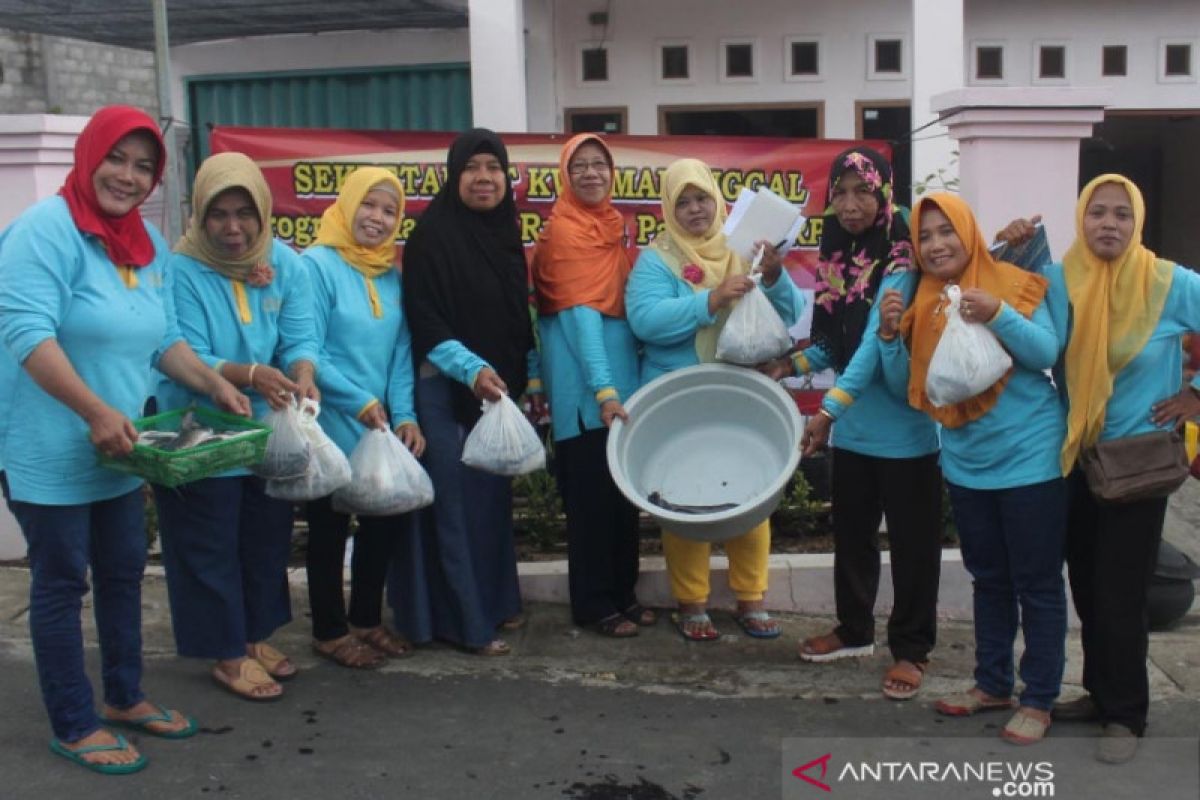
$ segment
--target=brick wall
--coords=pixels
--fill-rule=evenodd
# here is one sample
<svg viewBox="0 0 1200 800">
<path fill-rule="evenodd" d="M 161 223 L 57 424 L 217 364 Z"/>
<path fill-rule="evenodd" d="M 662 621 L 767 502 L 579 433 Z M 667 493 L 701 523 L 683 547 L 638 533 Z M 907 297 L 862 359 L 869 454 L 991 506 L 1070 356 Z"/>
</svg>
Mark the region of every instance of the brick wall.
<svg viewBox="0 0 1200 800">
<path fill-rule="evenodd" d="M 117 103 L 132 104 L 156 115 L 157 107 L 153 53 L 77 40 L 0 29 L 0 114 L 55 113 L 89 115 L 101 106 Z"/>
</svg>

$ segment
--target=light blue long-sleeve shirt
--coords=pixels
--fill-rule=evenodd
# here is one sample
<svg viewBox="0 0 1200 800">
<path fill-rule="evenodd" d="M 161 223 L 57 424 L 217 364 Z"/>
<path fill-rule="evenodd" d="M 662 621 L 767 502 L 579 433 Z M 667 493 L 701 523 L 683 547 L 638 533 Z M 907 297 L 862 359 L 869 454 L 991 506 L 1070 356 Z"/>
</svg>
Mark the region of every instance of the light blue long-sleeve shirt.
<svg viewBox="0 0 1200 800">
<path fill-rule="evenodd" d="M 888 390 L 880 361 L 878 332 L 879 324 L 878 302 L 872 305 L 860 343 L 843 372 L 838 375 L 834 388 L 840 391 L 826 394 L 821 405 L 836 421 L 831 434 L 832 446 L 865 455 L 887 458 L 916 458 L 938 450 L 937 426 L 927 415 L 909 406 L 905 398 L 896 396 Z M 887 275 L 881 282 L 876 301 L 888 290 L 900 291 L 907 303 L 912 301 L 920 275 L 914 270 Z M 830 355 L 822 347 L 814 345 L 802 351 L 802 357 L 793 357 L 793 363 L 805 365 L 814 373 L 832 367 Z M 841 392 L 854 402 L 847 404 L 837 398 Z"/>
<path fill-rule="evenodd" d="M 638 365 L 637 342 L 627 321 L 607 316 L 588 306 L 576 306 L 553 314 L 540 316 L 538 321 L 541 344 L 541 369 L 550 405 L 555 440 L 573 438 L 587 430 L 603 428 L 600 413 L 601 403 L 609 397 L 624 401 L 638 388 Z"/>
<path fill-rule="evenodd" d="M 310 275 L 314 307 L 315 339 L 323 343 L 316 380 L 322 395 L 322 409 L 318 420 L 326 434 L 347 454 L 351 453 L 366 429 L 358 419 L 360 413 L 375 401 L 386 405 L 393 429 L 404 422 L 417 422 L 413 402 L 414 378 L 410 334 L 403 314 L 400 275 L 394 270 L 372 279 L 381 306 L 383 316 L 376 318 L 372 312 L 365 277 L 344 260 L 334 248 L 319 245 L 308 248 L 302 255 Z"/>
<path fill-rule="evenodd" d="M 146 225 L 157 251 L 154 262 L 136 271 L 137 287 L 128 289 L 98 239 L 77 230 L 64 199 L 56 195 L 30 207 L 0 235 L 0 333 L 5 349 L 0 366 L 0 392 L 6 406 L 0 416 L 0 448 L 12 498 L 42 505 L 72 505 L 108 499 L 136 490 L 143 479 L 98 466 L 98 453 L 90 442 L 88 425 L 73 411 L 41 389 L 21 365 L 45 340 L 55 339 L 82 380 L 104 402 L 130 419 L 138 419 L 150 390 L 152 371 L 162 353 L 180 340 L 163 271 L 168 248 L 154 227 Z"/>
<path fill-rule="evenodd" d="M 440 373 L 472 389 L 480 370 L 491 365 L 456 339 L 448 339 L 441 342 L 429 351 L 427 359 Z M 526 393 L 542 392 L 540 373 L 540 359 L 536 349 L 531 349 L 526 355 L 528 383 Z"/>
<path fill-rule="evenodd" d="M 1060 270 L 1049 268 L 1046 273 L 1051 285 L 1030 320 L 1006 304 L 988 326 L 1013 358 L 1014 368 L 995 405 L 982 417 L 957 428 L 941 427 L 941 467 L 947 481 L 969 489 L 989 490 L 1027 486 L 1060 477 L 1059 455 L 1065 434 L 1065 412 L 1047 372 L 1055 364 L 1066 343 L 1066 330 L 1055 322 L 1065 316 L 1066 293 Z M 878 342 L 887 385 L 897 397 L 907 397 L 909 374 L 909 355 L 899 336 L 890 342 Z"/>
<path fill-rule="evenodd" d="M 1101 439 L 1106 440 L 1146 433 L 1156 430 L 1151 418 L 1152 405 L 1177 393 L 1182 385 L 1183 352 L 1181 345 L 1181 335 L 1200 330 L 1200 276 L 1185 267 L 1176 265 L 1173 272 L 1172 283 L 1157 325 L 1144 348 L 1114 378 L 1113 392 L 1107 403 Z M 1059 313 L 1069 327 L 1075 311 L 1071 309 Z M 1055 372 L 1060 387 L 1066 387 L 1061 364 Z M 1190 384 L 1200 390 L 1200 373 Z M 1061 264 L 1056 263 L 1048 269 L 1061 271 Z"/>
<path fill-rule="evenodd" d="M 674 274 L 658 254 L 650 247 L 641 251 L 626 287 L 626 306 L 628 318 L 634 334 L 643 344 L 641 383 L 646 383 L 662 374 L 700 363 L 695 348 L 695 336 L 700 329 L 717 323 L 718 316 L 708 312 L 709 289 L 696 291 L 693 286 Z M 786 325 L 793 326 L 803 311 L 806 300 L 785 270 L 771 287 L 761 287 Z"/>
<path fill-rule="evenodd" d="M 173 252 L 167 263 L 168 280 L 171 286 L 180 332 L 203 362 L 217 371 L 226 362 L 269 365 L 287 372 L 296 361 L 308 361 L 316 367 L 319 363 L 319 348 L 314 325 L 312 291 L 307 268 L 296 253 L 280 241 L 274 240 L 270 258 L 275 273 L 271 283 L 264 287 L 244 286 L 252 321 L 244 324 L 240 317 L 231 280 L 204 264 L 186 255 Z M 160 380 L 156 392 L 159 412 L 164 412 L 193 404 L 214 407 L 210 399 L 164 378 Z M 266 400 L 253 389 L 246 388 L 256 418 L 261 418 L 270 410 Z M 248 474 L 244 469 L 225 473 L 232 475 Z"/>
</svg>

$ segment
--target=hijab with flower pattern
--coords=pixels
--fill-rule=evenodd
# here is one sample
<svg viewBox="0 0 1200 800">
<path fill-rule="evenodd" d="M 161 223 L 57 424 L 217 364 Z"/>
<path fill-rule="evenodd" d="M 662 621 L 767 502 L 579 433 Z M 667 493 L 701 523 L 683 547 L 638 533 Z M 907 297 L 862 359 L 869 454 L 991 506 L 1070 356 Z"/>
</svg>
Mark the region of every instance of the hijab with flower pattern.
<svg viewBox="0 0 1200 800">
<path fill-rule="evenodd" d="M 824 215 L 816 277 L 817 282 L 812 330 L 812 340 L 829 355 L 832 366 L 839 372 L 844 370 L 860 343 L 876 294 L 885 274 L 914 269 L 909 228 L 894 203 L 891 167 L 881 154 L 868 147 L 854 147 L 837 155 L 832 164 L 828 185 L 827 207 Z M 872 191 L 878 204 L 878 213 L 868 229 L 856 236 L 842 227 L 832 206 L 833 191 L 842 177 L 851 172 L 855 173 Z"/>
</svg>

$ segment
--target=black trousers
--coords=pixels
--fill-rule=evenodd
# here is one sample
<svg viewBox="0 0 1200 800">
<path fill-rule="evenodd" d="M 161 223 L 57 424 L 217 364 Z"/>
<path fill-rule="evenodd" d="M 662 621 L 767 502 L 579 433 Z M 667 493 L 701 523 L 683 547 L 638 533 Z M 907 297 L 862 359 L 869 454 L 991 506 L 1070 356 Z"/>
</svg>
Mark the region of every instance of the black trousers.
<svg viewBox="0 0 1200 800">
<path fill-rule="evenodd" d="M 596 429 L 555 443 L 556 478 L 563 501 L 567 524 L 569 587 L 573 618 L 578 625 L 595 622 L 627 609 L 636 603 L 635 586 L 638 577 L 639 537 L 637 509 L 623 496 L 613 481 L 607 465 L 605 449 L 607 429 Z"/>
<path fill-rule="evenodd" d="M 306 512 L 309 528 L 306 567 L 314 639 L 328 642 L 346 635 L 350 624 L 357 628 L 373 628 L 382 624 L 382 603 L 385 584 L 396 536 L 402 535 L 409 516 L 359 517 L 351 563 L 351 594 L 349 612 L 347 617 L 343 586 L 345 549 L 351 516 L 334 511 L 330 496 L 307 503 Z"/>
<path fill-rule="evenodd" d="M 915 458 L 888 459 L 835 448 L 832 454 L 832 500 L 835 553 L 834 581 L 838 620 L 837 635 L 847 646 L 863 646 L 875 642 L 874 606 L 878 588 L 881 561 L 877 538 L 880 521 L 886 515 L 895 603 L 887 625 L 889 648 L 895 660 L 925 661 L 936 642 L 936 614 L 941 562 L 941 514 L 942 482 L 937 453 Z"/>
<path fill-rule="evenodd" d="M 1069 497 L 1066 558 L 1074 605 L 1081 622 L 1081 635 L 1084 655 L 1083 684 L 1096 703 L 1103 721 L 1122 724 L 1141 736 L 1145 728 L 1150 704 L 1147 665 L 1149 627 L 1147 605 L 1148 585 L 1156 565 L 1168 498 L 1155 498 L 1127 503 L 1100 505 L 1090 491 L 1082 471 L 1076 470 L 1069 478 Z"/>
</svg>

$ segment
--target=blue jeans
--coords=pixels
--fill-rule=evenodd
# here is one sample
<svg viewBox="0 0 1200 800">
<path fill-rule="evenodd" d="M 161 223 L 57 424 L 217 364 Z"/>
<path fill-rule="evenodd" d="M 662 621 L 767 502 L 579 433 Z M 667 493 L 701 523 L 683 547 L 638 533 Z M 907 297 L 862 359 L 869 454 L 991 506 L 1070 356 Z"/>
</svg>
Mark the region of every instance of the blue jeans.
<svg viewBox="0 0 1200 800">
<path fill-rule="evenodd" d="M 81 618 L 82 600 L 88 591 L 87 570 L 92 569 L 94 614 L 101 652 L 104 702 L 117 709 L 129 708 L 142 700 L 141 584 L 146 560 L 146 539 L 141 489 L 111 499 L 78 505 L 52 506 L 9 500 L 9 507 L 18 521 L 27 543 L 31 578 L 29 621 L 39 682 L 55 738 L 70 744 L 96 731 L 102 724 L 95 710 L 92 687 L 85 672 Z"/>
<path fill-rule="evenodd" d="M 974 617 L 976 648 L 975 682 L 980 690 L 997 697 L 1009 697 L 1014 690 L 1013 645 L 1019 623 L 1026 647 L 1019 668 L 1024 687 L 1020 699 L 1022 705 L 1048 711 L 1059 694 L 1065 662 L 1066 604 L 1063 577 L 1067 497 L 1065 481 L 1060 478 L 1032 485 L 996 490 L 976 490 L 947 484 L 959 535 L 964 565 L 974 579 Z"/>
<path fill-rule="evenodd" d="M 177 651 L 181 656 L 221 660 L 245 656 L 247 643 L 262 641 L 291 620 L 287 570 L 293 524 L 293 504 L 264 495 L 265 481 L 253 476 L 208 478 L 174 488 L 154 487 L 159 519 L 163 558 Z"/>
</svg>

